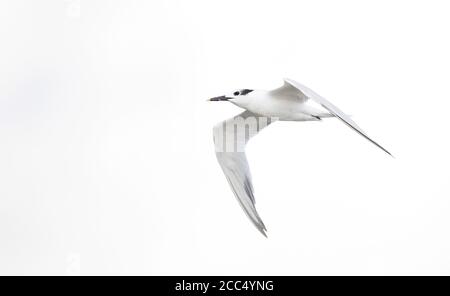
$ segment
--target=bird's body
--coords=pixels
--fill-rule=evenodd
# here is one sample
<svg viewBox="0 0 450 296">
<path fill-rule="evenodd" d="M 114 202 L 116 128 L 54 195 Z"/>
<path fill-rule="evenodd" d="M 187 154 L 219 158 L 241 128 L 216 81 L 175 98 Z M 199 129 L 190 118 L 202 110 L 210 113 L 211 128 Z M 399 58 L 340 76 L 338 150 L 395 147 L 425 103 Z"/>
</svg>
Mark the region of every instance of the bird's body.
<svg viewBox="0 0 450 296">
<path fill-rule="evenodd" d="M 336 117 L 378 147 L 390 155 L 388 151 L 367 136 L 358 125 L 337 107 L 304 85 L 286 78 L 284 85 L 276 89 L 269 91 L 244 89 L 236 91 L 229 95 L 212 98 L 211 101 L 228 101 L 246 110 L 237 116 L 220 123 L 213 128 L 217 158 L 235 195 L 246 214 L 262 234 L 266 235 L 266 229 L 255 208 L 255 201 L 250 171 L 245 153 L 245 146 L 248 141 L 261 130 L 270 124 L 278 120 L 285 121 L 317 121 L 327 117 Z M 318 108 L 313 105 L 318 104 Z"/>
<path fill-rule="evenodd" d="M 321 117 L 330 117 L 331 115 L 327 112 L 314 107 L 309 104 L 308 100 L 303 99 L 297 94 L 289 92 L 285 93 L 280 92 L 255 91 L 248 95 L 252 95 L 242 100 L 231 100 L 232 103 L 256 114 L 277 119 L 283 121 L 299 121 L 320 120 Z"/>
</svg>

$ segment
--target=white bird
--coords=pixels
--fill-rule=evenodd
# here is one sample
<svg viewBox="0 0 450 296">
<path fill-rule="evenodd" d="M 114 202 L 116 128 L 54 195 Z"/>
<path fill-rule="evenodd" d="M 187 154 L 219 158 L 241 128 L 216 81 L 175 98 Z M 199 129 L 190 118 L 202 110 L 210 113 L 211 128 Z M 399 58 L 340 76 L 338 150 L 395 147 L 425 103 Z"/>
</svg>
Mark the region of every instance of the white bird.
<svg viewBox="0 0 450 296">
<path fill-rule="evenodd" d="M 271 91 L 244 89 L 238 90 L 228 95 L 211 98 L 209 101 L 228 101 L 246 110 L 237 116 L 217 124 L 213 129 L 215 148 L 217 159 L 236 197 L 244 211 L 259 231 L 266 237 L 266 228 L 256 209 L 251 176 L 245 153 L 245 146 L 250 139 L 265 127 L 277 120 L 286 121 L 317 121 L 327 117 L 336 117 L 368 140 L 387 153 L 392 156 L 386 149 L 368 137 L 366 133 L 347 115 L 334 105 L 304 85 L 290 79 L 284 79 L 284 85 Z M 310 102 L 318 104 L 326 110 L 321 110 L 312 106 Z"/>
</svg>

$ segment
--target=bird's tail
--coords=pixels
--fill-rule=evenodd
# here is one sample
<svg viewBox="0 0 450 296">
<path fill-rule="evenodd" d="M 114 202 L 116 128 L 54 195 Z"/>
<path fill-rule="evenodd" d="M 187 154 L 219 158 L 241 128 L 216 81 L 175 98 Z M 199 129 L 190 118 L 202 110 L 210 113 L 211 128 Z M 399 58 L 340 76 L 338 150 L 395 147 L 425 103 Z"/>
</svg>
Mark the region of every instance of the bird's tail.
<svg viewBox="0 0 450 296">
<path fill-rule="evenodd" d="M 321 113 L 317 115 L 319 118 L 327 118 L 334 117 L 334 115 L 330 113 L 326 112 L 327 113 Z"/>
</svg>

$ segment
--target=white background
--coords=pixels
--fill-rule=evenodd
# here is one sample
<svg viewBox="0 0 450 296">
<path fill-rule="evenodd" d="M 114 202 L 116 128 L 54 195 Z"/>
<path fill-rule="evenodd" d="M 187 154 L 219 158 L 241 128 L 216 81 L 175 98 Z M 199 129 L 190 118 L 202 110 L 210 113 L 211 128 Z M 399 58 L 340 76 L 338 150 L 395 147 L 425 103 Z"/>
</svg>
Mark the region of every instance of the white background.
<svg viewBox="0 0 450 296">
<path fill-rule="evenodd" d="M 450 274 L 450 197 L 449 180 L 450 72 L 449 1 L 88 1 L 81 0 L 27 1 L 13 0 L 0 3 L 0 274 L 119 274 L 180 275 L 197 274 L 220 275 Z M 258 233 L 238 205 L 215 159 L 211 126 L 240 112 L 239 108 L 225 102 L 204 102 L 208 98 L 241 88 L 268 89 L 279 87 L 286 76 L 309 86 L 347 112 L 368 134 L 394 154 L 394 160 L 335 119 L 303 123 L 276 123 L 252 140 L 247 150 L 254 181 L 258 209 L 268 229 L 268 240 Z"/>
</svg>

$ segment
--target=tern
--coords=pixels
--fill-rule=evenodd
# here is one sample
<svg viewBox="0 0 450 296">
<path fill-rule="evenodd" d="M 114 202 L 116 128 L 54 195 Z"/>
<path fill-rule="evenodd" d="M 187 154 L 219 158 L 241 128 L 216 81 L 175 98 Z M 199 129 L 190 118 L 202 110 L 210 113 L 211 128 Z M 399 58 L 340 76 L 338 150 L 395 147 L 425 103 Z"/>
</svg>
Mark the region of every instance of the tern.
<svg viewBox="0 0 450 296">
<path fill-rule="evenodd" d="M 255 199 L 250 170 L 245 152 L 245 147 L 249 140 L 264 128 L 276 121 L 319 121 L 323 118 L 336 117 L 359 134 L 391 156 L 391 153 L 369 137 L 353 120 L 336 106 L 309 88 L 291 79 L 284 79 L 284 85 L 278 88 L 269 91 L 261 90 L 243 89 L 237 90 L 230 94 L 209 99 L 208 101 L 226 101 L 246 110 L 242 113 L 214 126 L 213 131 L 216 155 L 219 163 L 234 194 L 245 213 L 260 232 L 267 238 L 267 230 L 255 207 Z M 319 106 L 314 107 L 314 103 Z"/>
</svg>

